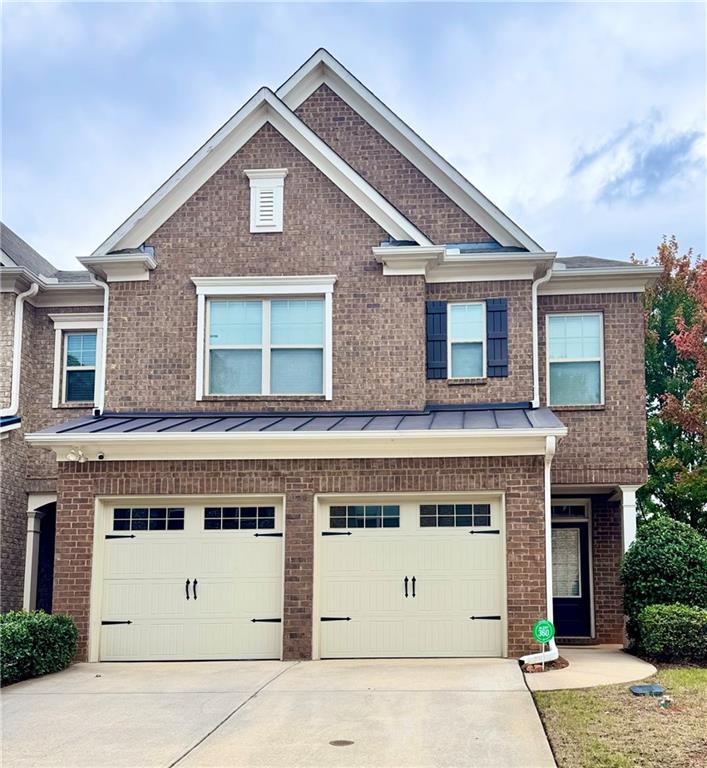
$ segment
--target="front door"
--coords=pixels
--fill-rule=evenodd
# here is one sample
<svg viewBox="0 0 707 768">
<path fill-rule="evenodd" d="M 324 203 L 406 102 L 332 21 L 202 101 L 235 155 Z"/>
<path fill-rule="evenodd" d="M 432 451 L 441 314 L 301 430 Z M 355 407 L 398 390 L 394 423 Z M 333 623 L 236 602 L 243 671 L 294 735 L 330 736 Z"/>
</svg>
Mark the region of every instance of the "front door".
<svg viewBox="0 0 707 768">
<path fill-rule="evenodd" d="M 588 522 L 553 522 L 552 527 L 552 554 L 554 623 L 558 637 L 589 637 L 591 633 L 591 602 L 590 593 Z"/>
</svg>

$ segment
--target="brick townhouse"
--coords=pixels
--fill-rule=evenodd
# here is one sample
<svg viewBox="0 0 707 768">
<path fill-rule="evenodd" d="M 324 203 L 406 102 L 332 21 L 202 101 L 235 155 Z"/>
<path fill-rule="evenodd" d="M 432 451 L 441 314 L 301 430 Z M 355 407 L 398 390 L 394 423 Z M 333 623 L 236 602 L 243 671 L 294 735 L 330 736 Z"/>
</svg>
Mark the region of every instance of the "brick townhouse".
<svg viewBox="0 0 707 768">
<path fill-rule="evenodd" d="M 530 627 L 541 616 L 554 619 L 559 637 L 573 642 L 621 642 L 623 621 L 617 564 L 635 533 L 635 492 L 646 479 L 642 294 L 657 270 L 591 256 L 561 258 L 537 244 L 328 53 L 320 49 L 276 91 L 262 88 L 82 263 L 84 271 L 59 271 L 6 227 L 2 233 L 2 609 L 41 607 L 73 616 L 80 630 L 80 659 L 95 660 L 461 656 L 519 656 L 536 650 Z"/>
</svg>

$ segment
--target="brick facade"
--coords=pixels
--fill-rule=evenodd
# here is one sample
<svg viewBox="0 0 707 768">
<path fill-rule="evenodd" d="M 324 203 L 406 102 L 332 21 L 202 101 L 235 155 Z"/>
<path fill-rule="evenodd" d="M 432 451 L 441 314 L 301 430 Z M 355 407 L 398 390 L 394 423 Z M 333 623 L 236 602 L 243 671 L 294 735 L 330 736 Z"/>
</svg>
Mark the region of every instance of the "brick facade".
<svg viewBox="0 0 707 768">
<path fill-rule="evenodd" d="M 95 498 L 105 495 L 283 494 L 286 498 L 284 653 L 286 659 L 312 658 L 312 628 L 314 495 L 328 493 L 445 492 L 495 490 L 505 492 L 507 549 L 508 618 L 508 647 L 511 657 L 528 651 L 531 625 L 545 611 L 543 465 L 540 457 L 493 458 L 332 460 L 93 462 L 61 465 L 58 490 L 57 543 L 55 566 L 54 610 L 71 614 L 81 633 L 79 658 L 85 658 L 88 621 Z"/>
<path fill-rule="evenodd" d="M 595 643 L 623 643 L 624 635 L 623 593 L 619 578 L 619 565 L 623 554 L 622 543 L 622 528 L 620 504 L 608 501 L 607 497 L 594 496 L 591 500 L 592 506 L 592 545 L 595 628 Z"/>
<path fill-rule="evenodd" d="M 326 85 L 322 85 L 295 110 L 298 117 L 322 138 L 362 176 L 435 243 L 495 242 L 493 238 L 476 222 L 467 215 L 423 174 Z"/>
<path fill-rule="evenodd" d="M 539 346 L 541 403 L 547 403 L 545 317 L 551 313 L 595 311 L 602 312 L 604 328 L 604 361 L 605 405 L 586 408 L 565 406 L 553 408 L 570 432 L 561 442 L 553 464 L 553 482 L 559 484 L 643 484 L 647 475 L 644 362 L 643 305 L 641 294 L 612 293 L 599 295 L 539 296 Z"/>
</svg>

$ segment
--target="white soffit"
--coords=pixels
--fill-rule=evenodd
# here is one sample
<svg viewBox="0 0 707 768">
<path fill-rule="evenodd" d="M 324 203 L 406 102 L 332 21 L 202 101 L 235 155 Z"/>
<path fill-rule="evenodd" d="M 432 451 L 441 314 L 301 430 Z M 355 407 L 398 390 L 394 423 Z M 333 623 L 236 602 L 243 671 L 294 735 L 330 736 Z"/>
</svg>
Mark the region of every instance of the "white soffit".
<svg viewBox="0 0 707 768">
<path fill-rule="evenodd" d="M 269 123 L 388 233 L 397 240 L 412 240 L 422 245 L 432 244 L 423 234 L 312 131 L 269 89 L 261 88 L 187 161 L 105 241 L 93 252 L 92 257 L 102 256 L 113 251 L 138 248 L 254 135 L 264 124 Z"/>
<path fill-rule="evenodd" d="M 503 246 L 519 246 L 535 252 L 544 249 L 476 188 L 458 171 L 422 139 L 403 121 L 324 49 L 320 49 L 275 92 L 291 110 L 295 110 L 316 90 L 324 83 L 329 87 L 463 210 Z"/>
</svg>

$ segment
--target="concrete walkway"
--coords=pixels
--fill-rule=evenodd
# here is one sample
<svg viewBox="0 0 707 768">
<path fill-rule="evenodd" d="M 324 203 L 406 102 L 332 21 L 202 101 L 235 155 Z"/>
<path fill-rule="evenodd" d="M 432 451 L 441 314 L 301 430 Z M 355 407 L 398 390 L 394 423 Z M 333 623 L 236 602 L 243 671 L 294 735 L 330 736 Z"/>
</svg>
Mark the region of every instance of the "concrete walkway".
<svg viewBox="0 0 707 768">
<path fill-rule="evenodd" d="M 80 664 L 57 674 L 11 686 L 2 692 L 2 763 L 5 768 L 192 768 L 223 767 L 316 768 L 323 767 L 429 768 L 456 767 L 550 768 L 555 765 L 539 718 L 515 660 L 376 660 L 305 662 L 247 662 Z"/>
<path fill-rule="evenodd" d="M 623 651 L 621 645 L 600 645 L 585 647 L 559 647 L 560 655 L 569 662 L 569 666 L 563 669 L 539 673 L 526 674 L 526 681 L 530 690 L 537 691 L 582 688 L 631 682 L 646 678 L 656 673 L 655 667 Z"/>
</svg>

